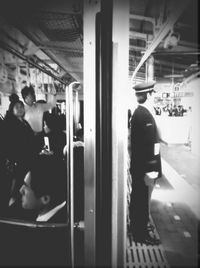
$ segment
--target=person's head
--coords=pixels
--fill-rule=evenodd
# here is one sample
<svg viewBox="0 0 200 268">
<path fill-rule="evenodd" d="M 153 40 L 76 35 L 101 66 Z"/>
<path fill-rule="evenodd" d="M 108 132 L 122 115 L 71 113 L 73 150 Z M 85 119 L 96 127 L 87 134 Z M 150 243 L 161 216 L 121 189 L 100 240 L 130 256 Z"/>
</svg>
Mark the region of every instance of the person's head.
<svg viewBox="0 0 200 268">
<path fill-rule="evenodd" d="M 33 104 L 36 100 L 34 88 L 31 86 L 25 86 L 21 91 L 22 96 L 24 101 L 28 106 L 32 106 Z"/>
<path fill-rule="evenodd" d="M 22 206 L 24 209 L 35 210 L 39 213 L 39 212 L 44 211 L 44 212 L 48 210 L 66 200 L 67 187 L 66 186 L 66 170 L 64 162 L 51 155 L 39 155 L 33 162 L 30 168 L 25 177 L 23 186 L 19 189 L 22 197 Z"/>
<path fill-rule="evenodd" d="M 146 82 L 138 84 L 134 86 L 136 98 L 137 98 L 137 102 L 140 104 L 142 104 L 146 102 L 146 101 L 151 102 L 152 102 L 153 105 L 153 93 L 155 92 L 154 88 L 155 82 L 153 81 L 151 82 Z"/>
<path fill-rule="evenodd" d="M 22 101 L 20 101 L 18 95 L 17 96 L 14 92 L 14 94 L 10 95 L 9 99 L 10 101 L 9 110 L 8 108 L 9 114 L 10 114 L 15 116 L 20 119 L 24 117 L 25 113 L 24 105 Z"/>
</svg>

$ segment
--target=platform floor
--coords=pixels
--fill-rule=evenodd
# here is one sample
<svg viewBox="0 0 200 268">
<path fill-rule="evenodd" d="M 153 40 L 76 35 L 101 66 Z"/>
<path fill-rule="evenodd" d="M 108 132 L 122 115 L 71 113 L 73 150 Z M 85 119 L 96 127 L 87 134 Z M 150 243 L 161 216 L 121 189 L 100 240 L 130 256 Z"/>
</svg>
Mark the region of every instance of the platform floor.
<svg viewBox="0 0 200 268">
<path fill-rule="evenodd" d="M 163 246 L 162 244 L 153 246 L 151 245 L 147 245 L 142 243 L 136 242 L 133 241 L 132 233 L 128 233 L 127 242 L 127 253 L 126 258 L 127 268 L 168 268 L 170 267 L 167 261 Z M 154 223 L 152 219 L 151 218 L 151 223 L 155 228 L 155 232 L 154 237 L 158 239 L 160 237 L 157 231 Z"/>
<path fill-rule="evenodd" d="M 181 145 L 170 145 L 162 144 L 161 147 L 162 160 L 163 176 L 157 182 L 152 196 L 151 207 L 151 215 L 156 228 L 156 231 L 161 241 L 161 245 L 157 246 L 153 246 L 139 245 L 134 243 L 130 234 L 128 234 L 127 241 L 127 267 L 143 267 L 147 268 L 164 267 L 172 268 L 179 267 L 199 267 L 199 261 L 200 251 L 198 242 L 199 236 L 200 205 L 199 198 L 200 189 L 199 170 L 199 159 L 193 155 L 187 146 Z M 148 259 L 147 260 L 148 254 L 153 254 L 154 258 L 153 262 Z M 158 256 L 160 261 L 155 261 Z M 139 261 L 137 256 L 140 256 Z"/>
</svg>

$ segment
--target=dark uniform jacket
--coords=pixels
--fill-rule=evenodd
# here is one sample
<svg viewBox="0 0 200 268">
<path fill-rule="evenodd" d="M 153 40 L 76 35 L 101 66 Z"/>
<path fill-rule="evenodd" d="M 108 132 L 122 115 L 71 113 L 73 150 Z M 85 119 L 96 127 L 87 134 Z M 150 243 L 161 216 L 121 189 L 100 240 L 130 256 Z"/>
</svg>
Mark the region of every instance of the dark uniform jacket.
<svg viewBox="0 0 200 268">
<path fill-rule="evenodd" d="M 159 178 L 161 175 L 161 163 L 160 152 L 158 151 L 159 143 L 159 137 L 157 127 L 154 118 L 148 109 L 143 106 L 138 105 L 132 117 L 131 122 L 131 146 L 132 150 L 130 171 L 134 179 L 144 177 L 145 173 L 153 171 L 159 172 Z"/>
</svg>

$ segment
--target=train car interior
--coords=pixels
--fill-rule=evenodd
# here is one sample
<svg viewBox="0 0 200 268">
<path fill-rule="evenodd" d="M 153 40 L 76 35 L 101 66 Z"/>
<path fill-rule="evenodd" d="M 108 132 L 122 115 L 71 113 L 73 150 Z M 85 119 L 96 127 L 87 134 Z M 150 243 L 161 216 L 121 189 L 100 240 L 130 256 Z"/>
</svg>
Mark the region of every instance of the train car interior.
<svg viewBox="0 0 200 268">
<path fill-rule="evenodd" d="M 71 267 L 175 267 L 182 266 L 184 261 L 177 264 L 168 246 L 145 246 L 134 243 L 129 232 L 129 215 L 128 208 L 130 200 L 131 178 L 129 172 L 130 144 L 129 139 L 128 114 L 134 111 L 136 103 L 132 88 L 137 83 L 156 80 L 156 89 L 155 106 L 162 111 L 162 117 L 157 116 L 162 141 L 166 144 L 185 143 L 191 152 L 198 155 L 200 126 L 195 119 L 200 111 L 198 100 L 199 94 L 198 90 L 200 70 L 199 66 L 198 9 L 198 0 L 112 0 L 108 1 L 98 0 L 69 0 L 19 1 L 1 0 L 0 8 L 0 128 L 9 108 L 9 96 L 14 93 L 22 100 L 21 91 L 23 87 L 33 85 L 37 100 L 46 102 L 49 95 L 56 90 L 56 105 L 53 112 L 62 120 L 62 130 L 66 135 L 66 144 L 63 157 L 67 167 L 67 186 L 68 219 L 62 224 L 44 223 L 5 217 L 4 212 L 5 205 L 0 204 L 0 256 L 0 265 L 63 265 Z M 192 106 L 194 114 L 192 123 L 193 131 L 190 142 L 188 141 L 189 123 L 182 122 L 182 118 L 169 118 L 163 115 L 171 105 L 184 107 L 186 114 Z M 195 245 L 194 254 L 186 263 L 196 268 L 199 254 Z M 2 176 L 0 184 L 11 188 Z M 0 164 L 2 168 L 3 158 L 1 154 Z M 1 186 L 0 194 L 5 195 Z M 81 153 L 76 149 L 81 145 Z M 0 136 L 1 147 L 4 142 Z M 158 227 L 155 235 L 159 236 Z M 9 196 L 5 201 L 9 204 Z M 154 218 L 151 223 L 155 226 Z M 173 130 L 172 135 L 169 129 Z"/>
</svg>

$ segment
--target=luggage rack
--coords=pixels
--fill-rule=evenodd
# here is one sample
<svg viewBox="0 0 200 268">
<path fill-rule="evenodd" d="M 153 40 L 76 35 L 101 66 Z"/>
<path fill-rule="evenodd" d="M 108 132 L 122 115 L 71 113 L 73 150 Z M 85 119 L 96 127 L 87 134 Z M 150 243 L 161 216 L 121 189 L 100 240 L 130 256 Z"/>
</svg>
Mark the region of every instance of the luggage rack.
<svg viewBox="0 0 200 268">
<path fill-rule="evenodd" d="M 164 250 L 162 245 L 147 245 L 142 243 L 136 242 L 134 242 L 133 237 L 131 233 L 128 233 L 127 240 L 126 261 L 126 268 L 170 268 L 169 264 L 167 262 L 165 255 Z M 155 238 L 160 239 L 155 227 L 154 232 L 154 234 Z M 151 223 L 155 226 L 151 218 Z"/>
</svg>

